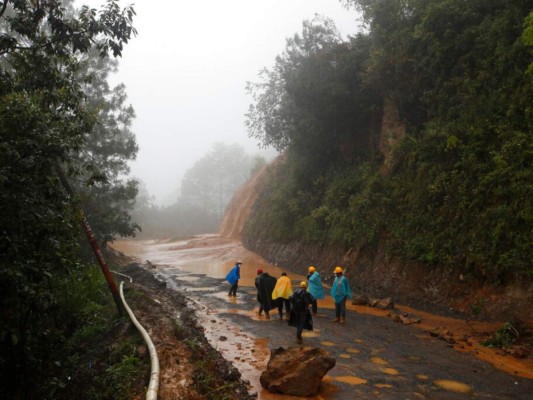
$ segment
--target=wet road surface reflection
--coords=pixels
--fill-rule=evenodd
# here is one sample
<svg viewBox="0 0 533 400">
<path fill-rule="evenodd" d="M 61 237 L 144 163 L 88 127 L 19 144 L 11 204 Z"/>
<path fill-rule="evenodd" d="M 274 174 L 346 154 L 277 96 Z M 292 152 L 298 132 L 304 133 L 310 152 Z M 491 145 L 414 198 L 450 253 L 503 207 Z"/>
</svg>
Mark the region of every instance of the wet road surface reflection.
<svg viewBox="0 0 533 400">
<path fill-rule="evenodd" d="M 451 345 L 420 331 L 419 326 L 404 326 L 384 317 L 389 312 L 367 307 L 349 305 L 345 326 L 330 321 L 334 316 L 332 298 L 318 301 L 319 313 L 314 319 L 314 331 L 304 331 L 304 346 L 322 347 L 337 359 L 337 363 L 324 379 L 320 393 L 309 400 L 388 399 L 458 399 L 473 398 L 508 399 L 530 399 L 533 392 L 533 380 L 502 372 L 483 360 L 453 349 Z M 211 344 L 240 371 L 244 379 L 249 381 L 250 393 L 257 392 L 257 398 L 263 400 L 296 400 L 300 397 L 272 394 L 261 388 L 258 378 L 268 362 L 271 348 L 297 346 L 294 329 L 278 317 L 276 309 L 271 311 L 271 320 L 258 315 L 254 281 L 258 267 L 276 277 L 285 271 L 295 284 L 306 278 L 278 266 L 271 265 L 259 256 L 244 249 L 240 243 L 212 235 L 177 242 L 124 240 L 115 242 L 113 248 L 137 259 L 142 263 L 149 261 L 156 276 L 174 289 L 186 294 Z M 243 262 L 237 297 L 228 297 L 229 284 L 223 280 L 238 259 Z M 403 310 L 423 316 L 423 322 L 435 318 L 442 327 L 458 322 L 399 306 Z"/>
</svg>

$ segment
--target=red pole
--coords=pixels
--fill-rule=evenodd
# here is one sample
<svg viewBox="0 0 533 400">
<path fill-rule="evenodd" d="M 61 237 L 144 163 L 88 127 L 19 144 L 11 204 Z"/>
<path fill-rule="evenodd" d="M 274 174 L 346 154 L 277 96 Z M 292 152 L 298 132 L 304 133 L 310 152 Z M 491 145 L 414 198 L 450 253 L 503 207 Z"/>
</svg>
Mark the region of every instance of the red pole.
<svg viewBox="0 0 533 400">
<path fill-rule="evenodd" d="M 87 237 L 107 282 L 119 313 L 122 314 L 122 305 L 119 292 L 106 262 L 92 230 L 82 209 L 80 208 L 82 219 L 81 225 Z M 75 196 L 75 194 L 67 179 L 59 165 L 56 165 L 57 170 L 60 180 L 72 200 Z"/>
<path fill-rule="evenodd" d="M 112 294 L 114 300 L 116 304 L 119 314 L 122 314 L 122 305 L 119 292 L 106 262 L 92 230 L 82 210 L 82 226 L 90 243 L 96 258 L 99 264 L 107 282 Z"/>
</svg>

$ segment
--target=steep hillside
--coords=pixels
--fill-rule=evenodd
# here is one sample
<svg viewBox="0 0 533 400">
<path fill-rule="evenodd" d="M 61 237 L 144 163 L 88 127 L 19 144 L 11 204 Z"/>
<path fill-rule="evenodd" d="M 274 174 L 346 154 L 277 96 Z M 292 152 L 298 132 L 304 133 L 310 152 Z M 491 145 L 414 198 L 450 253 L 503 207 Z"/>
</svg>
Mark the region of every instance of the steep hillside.
<svg viewBox="0 0 533 400">
<path fill-rule="evenodd" d="M 245 224 L 251 212 L 252 208 L 262 186 L 265 182 L 268 173 L 268 169 L 274 167 L 283 156 L 280 156 L 269 164 L 264 166 L 258 171 L 243 185 L 237 190 L 227 207 L 220 226 L 219 232 L 222 237 L 227 238 L 242 240 L 242 236 Z"/>
<path fill-rule="evenodd" d="M 489 320 L 529 320 L 533 314 L 533 284 L 525 277 L 517 276 L 507 284 L 497 286 L 439 267 L 428 268 L 424 263 L 403 262 L 396 258 L 386 258 L 382 248 L 376 253 L 324 245 L 311 245 L 296 241 L 285 243 L 244 234 L 246 222 L 254 207 L 254 201 L 268 180 L 269 174 L 280 163 L 278 159 L 255 175 L 237 192 L 226 211 L 220 233 L 224 237 L 241 239 L 246 248 L 257 253 L 270 262 L 285 267 L 289 270 L 305 275 L 309 265 L 315 265 L 327 282 L 331 282 L 333 268 L 337 265 L 343 266 L 355 292 L 377 297 L 392 297 L 397 302 L 427 310 L 446 314 L 459 313 L 465 317 Z"/>
<path fill-rule="evenodd" d="M 314 263 L 328 276 L 334 264 L 343 264 L 359 290 L 395 296 L 397 301 L 422 303 L 480 317 L 491 316 L 508 320 L 532 314 L 533 182 L 533 114 L 531 110 L 533 54 L 533 15 L 530 5 L 520 0 L 471 2 L 451 0 L 389 2 L 356 0 L 345 2 L 359 8 L 369 29 L 342 42 L 331 21 L 316 19 L 304 24 L 302 33 L 287 41 L 286 49 L 262 75 L 259 83 L 248 85 L 254 100 L 246 121 L 250 136 L 285 153 L 285 159 L 270 171 L 243 228 L 243 244 L 274 262 L 305 272 L 306 265 Z"/>
</svg>

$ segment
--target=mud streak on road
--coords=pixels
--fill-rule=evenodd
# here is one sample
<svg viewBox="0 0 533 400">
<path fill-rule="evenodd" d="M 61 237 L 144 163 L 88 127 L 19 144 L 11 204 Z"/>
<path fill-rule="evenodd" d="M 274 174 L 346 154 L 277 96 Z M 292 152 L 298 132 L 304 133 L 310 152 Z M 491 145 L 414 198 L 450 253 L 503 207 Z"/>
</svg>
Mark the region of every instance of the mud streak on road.
<svg viewBox="0 0 533 400">
<path fill-rule="evenodd" d="M 395 323 L 389 318 L 384 318 L 388 312 L 367 307 L 350 306 L 346 325 L 331 323 L 333 304 L 329 298 L 319 303 L 319 314 L 314 320 L 314 331 L 304 333 L 304 345 L 322 347 L 336 357 L 338 363 L 325 377 L 320 394 L 310 399 L 430 399 L 530 399 L 533 392 L 533 379 L 533 363 L 501 356 L 475 343 L 463 344 L 459 341 L 454 345 L 429 335 L 425 330 L 436 329 L 455 330 L 458 338 L 470 327 L 459 321 L 400 307 L 404 311 L 422 318 L 422 324 L 407 326 Z M 246 250 L 238 242 L 210 235 L 180 242 L 160 241 L 116 241 L 112 248 L 156 267 L 152 271 L 174 289 L 186 294 L 200 321 L 211 344 L 239 369 L 244 379 L 250 380 L 250 392 L 258 391 L 258 398 L 265 400 L 293 400 L 291 396 L 272 395 L 259 386 L 259 374 L 265 368 L 271 348 L 296 346 L 295 331 L 273 313 L 271 320 L 258 316 L 253 281 L 257 267 L 277 277 L 285 270 L 294 284 L 305 278 L 267 262 L 259 256 Z M 228 285 L 224 278 L 237 259 L 243 260 L 240 285 L 237 298 L 227 296 Z M 479 325 L 477 329 L 493 329 L 493 327 Z"/>
</svg>

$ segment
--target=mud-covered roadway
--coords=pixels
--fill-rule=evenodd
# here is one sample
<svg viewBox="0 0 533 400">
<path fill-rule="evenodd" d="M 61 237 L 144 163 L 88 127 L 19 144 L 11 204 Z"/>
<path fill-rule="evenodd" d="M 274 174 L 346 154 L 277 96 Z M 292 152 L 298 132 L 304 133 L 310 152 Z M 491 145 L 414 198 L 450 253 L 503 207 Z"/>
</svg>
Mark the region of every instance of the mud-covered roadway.
<svg viewBox="0 0 533 400">
<path fill-rule="evenodd" d="M 422 319 L 421 324 L 405 325 L 393 321 L 388 311 L 349 305 L 345 326 L 332 322 L 334 315 L 331 297 L 319 302 L 319 313 L 314 319 L 314 331 L 304 331 L 304 346 L 322 347 L 336 358 L 336 365 L 325 377 L 319 394 L 309 399 L 340 400 L 361 399 L 533 399 L 533 360 L 501 355 L 480 345 L 472 334 L 472 326 L 461 321 L 429 314 L 399 306 L 401 312 L 408 312 L 409 317 Z M 258 399 L 275 400 L 291 400 L 297 397 L 272 394 L 261 388 L 258 378 L 267 365 L 271 348 L 297 346 L 295 329 L 279 318 L 276 310 L 272 310 L 270 320 L 257 314 L 256 292 L 253 283 L 257 269 L 261 268 L 277 278 L 285 270 L 295 286 L 304 277 L 291 273 L 290 267 L 282 268 L 269 264 L 259 256 L 244 249 L 240 243 L 212 235 L 179 242 L 161 241 L 117 241 L 112 248 L 147 264 L 159 280 L 165 281 L 168 287 L 186 295 L 210 343 L 241 372 L 243 379 L 249 382 L 249 393 L 257 393 Z M 229 284 L 223 279 L 237 260 L 242 260 L 240 284 L 236 298 L 228 296 Z M 479 324 L 474 329 L 478 333 L 484 329 L 494 329 L 494 326 Z M 440 330 L 447 333 L 447 341 L 433 333 Z M 323 275 L 330 272 L 319 269 Z"/>
</svg>

